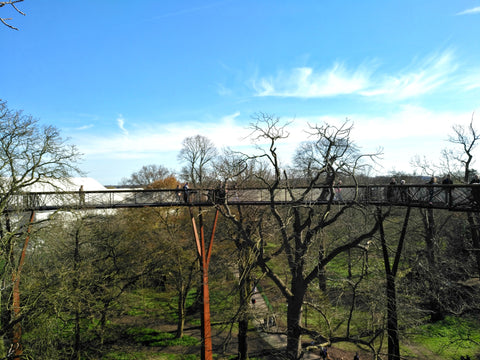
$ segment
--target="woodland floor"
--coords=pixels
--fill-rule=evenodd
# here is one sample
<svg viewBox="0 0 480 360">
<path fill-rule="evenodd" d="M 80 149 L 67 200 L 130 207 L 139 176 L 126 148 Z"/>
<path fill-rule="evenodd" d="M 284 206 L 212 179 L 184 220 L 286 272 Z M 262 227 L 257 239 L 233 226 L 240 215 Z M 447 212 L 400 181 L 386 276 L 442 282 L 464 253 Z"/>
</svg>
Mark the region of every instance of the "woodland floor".
<svg viewBox="0 0 480 360">
<path fill-rule="evenodd" d="M 167 359 L 167 354 L 175 354 L 181 357 L 195 354 L 199 355 L 201 350 L 199 345 L 193 346 L 171 346 L 165 347 L 145 346 L 134 342 L 128 339 L 123 340 L 125 341 L 117 342 L 111 346 L 111 350 L 126 355 L 121 359 L 133 359 L 160 360 Z M 272 347 L 275 342 L 267 341 L 256 332 L 252 330 L 249 334 L 248 346 L 250 358 L 266 360 L 274 360 L 283 359 L 283 352 Z M 234 359 L 237 352 L 237 341 L 236 334 L 232 334 L 229 342 L 226 345 L 225 340 L 229 335 L 224 331 L 219 331 L 215 325 L 212 329 L 213 338 L 212 336 L 214 359 Z M 175 325 L 163 323 L 157 320 L 155 322 L 145 318 L 140 318 L 133 316 L 123 316 L 115 322 L 123 326 L 154 329 L 163 332 L 175 332 Z M 356 352 L 347 351 L 331 346 L 328 350 L 330 360 L 352 360 Z M 199 327 L 191 327 L 187 323 L 184 334 L 200 339 L 201 336 Z M 315 350 L 306 352 L 304 359 L 320 359 L 319 350 Z M 363 354 L 359 352 L 360 359 L 363 360 L 371 359 L 371 354 Z M 132 353 L 132 358 L 127 355 Z"/>
</svg>

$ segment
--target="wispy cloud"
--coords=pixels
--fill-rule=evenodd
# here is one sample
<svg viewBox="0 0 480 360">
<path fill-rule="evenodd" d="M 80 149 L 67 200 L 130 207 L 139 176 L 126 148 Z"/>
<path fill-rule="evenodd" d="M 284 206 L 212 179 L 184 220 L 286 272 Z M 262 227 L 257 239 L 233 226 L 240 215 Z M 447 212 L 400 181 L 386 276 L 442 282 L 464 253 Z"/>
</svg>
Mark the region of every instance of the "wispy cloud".
<svg viewBox="0 0 480 360">
<path fill-rule="evenodd" d="M 78 127 L 74 130 L 80 131 L 87 130 L 92 128 L 95 126 L 92 124 L 88 124 L 90 125 L 86 125 L 79 127 Z"/>
<path fill-rule="evenodd" d="M 254 81 L 253 85 L 257 96 L 295 97 L 302 98 L 321 98 L 348 95 L 356 95 L 366 97 L 386 97 L 397 100 L 401 100 L 430 93 L 443 86 L 449 81 L 453 83 L 454 79 L 451 75 L 459 68 L 455 61 L 453 51 L 448 50 L 417 61 L 393 74 L 381 74 L 378 70 L 379 66 L 375 63 L 363 64 L 354 70 L 348 69 L 341 63 L 334 64 L 330 69 L 320 72 L 315 72 L 314 69 L 308 67 L 296 68 L 289 72 L 282 72 L 274 77 L 264 77 Z"/>
<path fill-rule="evenodd" d="M 441 155 L 441 150 L 453 146 L 447 140 L 449 134 L 452 134 L 452 125 L 468 125 L 472 115 L 471 112 L 438 111 L 419 106 L 403 105 L 387 115 L 373 116 L 363 113 L 349 114 L 349 118 L 353 122 L 352 139 L 361 149 L 363 153 L 374 152 L 379 148 L 383 149 L 383 156 L 376 171 L 381 174 L 394 170 L 409 172 L 414 170 L 411 165 L 412 159 L 416 156 L 426 157 L 436 163 Z M 297 119 L 305 123 L 321 123 L 325 122 L 336 125 L 342 124 L 345 118 L 341 115 L 323 115 Z M 476 149 L 474 157 L 480 156 L 480 150 Z M 282 155 L 289 155 L 284 151 Z"/>
<path fill-rule="evenodd" d="M 295 68 L 289 73 L 281 73 L 273 78 L 263 78 L 254 82 L 254 87 L 257 92 L 256 96 L 269 96 L 292 97 L 308 98 L 319 97 L 328 97 L 356 93 L 368 86 L 371 72 L 367 67 L 361 67 L 354 71 L 348 70 L 343 63 L 335 63 L 330 69 L 320 72 L 315 72 L 313 68 L 307 67 Z"/>
<path fill-rule="evenodd" d="M 120 114 L 116 120 L 117 120 L 117 123 L 120 129 L 124 135 L 128 135 L 130 133 L 124 128 L 125 120 L 121 114 Z"/>
<path fill-rule="evenodd" d="M 128 137 L 116 132 L 105 133 L 96 128 L 86 137 L 84 133 L 72 132 L 72 139 L 77 145 L 92 169 L 98 169 L 97 161 L 101 160 L 102 166 L 113 169 L 110 175 L 115 177 L 128 176 L 129 171 L 136 171 L 140 164 L 161 164 L 172 169 L 180 169 L 177 156 L 186 137 L 200 134 L 212 140 L 217 148 L 229 147 L 233 149 L 254 153 L 251 142 L 245 140 L 250 132 L 244 125 L 250 121 L 238 111 L 201 122 L 175 122 L 160 124 L 143 124 L 132 129 Z M 380 172 L 392 169 L 409 171 L 411 159 L 416 155 L 427 156 L 435 160 L 440 155 L 440 151 L 448 145 L 445 140 L 453 125 L 467 123 L 471 117 L 470 112 L 443 112 L 412 105 L 404 105 L 384 116 L 372 116 L 367 113 L 347 114 L 354 126 L 351 138 L 366 152 L 373 152 L 382 146 L 385 154 L 381 163 L 383 167 Z M 309 124 L 322 124 L 326 122 L 333 125 L 342 124 L 345 120 L 345 114 L 322 114 L 317 116 L 297 117 L 288 128 L 290 137 L 277 146 L 281 161 L 290 162 L 298 145 L 309 138 L 305 132 Z M 291 119 L 279 115 L 287 122 Z"/>
<path fill-rule="evenodd" d="M 476 67 L 478 68 L 473 68 L 466 71 L 464 75 L 459 77 L 458 82 L 459 87 L 468 91 L 478 89 L 480 89 L 480 67 Z"/>
<path fill-rule="evenodd" d="M 468 9 L 460 12 L 455 15 L 465 15 L 476 14 L 480 14 L 480 7 L 473 7 L 475 8 Z"/>
<path fill-rule="evenodd" d="M 398 74 L 390 75 L 384 75 L 377 77 L 376 82 L 371 84 L 371 88 L 359 93 L 364 96 L 386 96 L 390 98 L 400 100 L 430 93 L 439 88 L 449 81 L 452 81 L 451 75 L 457 70 L 458 66 L 454 61 L 453 51 L 445 51 L 443 53 L 432 55 L 425 59 L 415 62 L 405 69 L 401 70 Z"/>
<path fill-rule="evenodd" d="M 218 85 L 217 83 L 217 93 L 221 96 L 228 96 L 233 94 L 232 90 L 224 85 L 219 83 Z"/>
<path fill-rule="evenodd" d="M 72 138 L 78 145 L 82 152 L 89 156 L 96 156 L 100 155 L 108 158 L 125 159 L 150 157 L 155 154 L 159 155 L 166 152 L 179 151 L 183 140 L 187 137 L 199 134 L 213 140 L 218 148 L 241 145 L 248 132 L 238 119 L 240 112 L 236 112 L 207 122 L 198 123 L 196 122 L 168 123 L 154 125 L 146 124 L 137 127 L 129 132 L 124 129 L 124 119 L 120 116 L 117 120 L 119 127 L 125 131 L 121 134 L 112 132 L 109 136 L 95 132 L 86 137 L 82 135 L 72 134 Z M 128 137 L 123 136 L 128 133 Z"/>
</svg>

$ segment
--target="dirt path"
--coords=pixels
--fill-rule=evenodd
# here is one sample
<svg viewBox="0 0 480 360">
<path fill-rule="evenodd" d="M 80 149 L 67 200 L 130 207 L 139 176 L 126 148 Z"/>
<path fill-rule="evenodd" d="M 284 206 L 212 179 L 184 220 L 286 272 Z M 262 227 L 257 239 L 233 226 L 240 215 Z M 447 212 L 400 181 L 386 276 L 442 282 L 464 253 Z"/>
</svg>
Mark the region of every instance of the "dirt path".
<svg viewBox="0 0 480 360">
<path fill-rule="evenodd" d="M 252 302 L 250 305 L 253 322 L 258 331 L 259 336 L 272 348 L 284 352 L 286 348 L 287 339 L 285 334 L 274 334 L 279 330 L 277 326 L 275 314 L 269 309 L 261 293 L 255 290 L 252 296 Z M 330 360 L 354 360 L 355 352 L 347 351 L 333 347 L 328 347 L 328 355 Z M 320 349 L 312 349 L 312 351 L 306 352 L 304 354 L 303 359 L 321 359 L 320 354 L 319 356 Z M 360 360 L 367 359 L 371 358 L 366 354 L 360 354 Z"/>
</svg>

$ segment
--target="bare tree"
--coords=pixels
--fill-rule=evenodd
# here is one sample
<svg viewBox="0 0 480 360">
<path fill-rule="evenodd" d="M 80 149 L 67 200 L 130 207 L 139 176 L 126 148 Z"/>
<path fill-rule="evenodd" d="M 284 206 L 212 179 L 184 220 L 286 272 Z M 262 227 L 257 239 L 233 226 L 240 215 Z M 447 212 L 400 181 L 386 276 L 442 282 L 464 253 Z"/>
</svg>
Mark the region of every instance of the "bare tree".
<svg viewBox="0 0 480 360">
<path fill-rule="evenodd" d="M 6 6 L 6 5 L 10 5 L 16 12 L 22 15 L 24 15 L 26 14 L 21 11 L 20 11 L 16 5 L 16 4 L 25 1 L 23 0 L 12 0 L 8 1 L 1 1 L 0 4 L 0 8 Z M 12 18 L 1 18 L 0 16 L 0 21 L 5 25 L 10 28 L 16 30 L 18 30 L 19 29 L 6 22 L 12 20 Z"/>
<path fill-rule="evenodd" d="M 459 163 L 463 165 L 463 182 L 467 184 L 469 183 L 472 171 L 472 165 L 474 161 L 474 157 L 473 153 L 480 141 L 480 135 L 474 126 L 474 114 L 472 114 L 471 120 L 467 128 L 460 125 L 453 126 L 453 135 L 449 137 L 449 141 L 452 143 L 460 146 L 462 150 L 449 152 L 450 156 Z M 469 212 L 467 215 L 470 229 L 473 247 L 476 250 L 474 254 L 476 261 L 478 274 L 480 274 L 480 216 L 477 211 L 476 213 Z"/>
<path fill-rule="evenodd" d="M 169 176 L 173 176 L 173 172 L 162 165 L 151 164 L 143 166 L 140 170 L 131 174 L 129 178 L 123 178 L 121 182 L 122 185 L 131 186 L 138 186 L 145 187 L 150 185 L 159 180 L 163 180 Z"/>
<path fill-rule="evenodd" d="M 206 137 L 201 135 L 194 136 L 185 138 L 182 143 L 182 148 L 178 155 L 178 159 L 183 163 L 186 163 L 182 170 L 182 176 L 188 181 L 192 183 L 193 187 L 201 186 L 205 181 L 211 166 L 213 165 L 213 161 L 218 153 L 216 148 L 212 141 Z"/>
<path fill-rule="evenodd" d="M 379 223 L 369 224 L 365 222 L 366 230 L 357 228 L 354 233 L 332 241 L 327 248 L 317 246 L 325 230 L 345 217 L 350 217 L 358 209 L 352 204 L 343 204 L 337 209 L 333 207 L 333 196 L 325 206 L 306 206 L 304 200 L 315 194 L 314 188 L 323 182 L 322 178 L 330 171 L 341 169 L 353 177 L 363 155 L 355 154 L 353 145 L 350 141 L 348 127 L 312 126 L 310 129 L 322 161 L 310 168 L 311 172 L 304 189 L 298 194 L 293 185 L 297 182 L 295 176 L 291 176 L 283 167 L 277 151 L 280 141 L 288 136 L 287 124 L 283 124 L 278 117 L 262 113 L 256 115 L 255 122 L 251 124 L 253 138 L 267 144 L 268 149 L 258 155 L 247 157 L 251 161 L 259 161 L 270 167 L 270 172 L 257 175 L 258 180 L 268 189 L 270 202 L 269 208 L 271 217 L 269 221 L 278 239 L 278 246 L 272 250 L 267 249 L 264 241 L 257 241 L 258 237 L 250 234 L 259 234 L 246 231 L 248 227 L 241 223 L 239 217 L 231 211 L 227 212 L 229 219 L 236 223 L 243 238 L 253 249 L 257 248 L 258 257 L 257 261 L 262 271 L 273 281 L 285 298 L 288 305 L 287 312 L 287 345 L 286 356 L 291 359 L 301 358 L 301 335 L 307 333 L 320 341 L 328 341 L 324 335 L 302 328 L 300 321 L 306 292 L 310 284 L 317 278 L 324 267 L 337 256 L 371 238 L 378 229 Z M 287 191 L 290 197 L 298 202 L 298 206 L 283 207 L 275 202 L 278 191 Z M 283 269 L 288 268 L 289 280 L 285 281 L 284 276 L 273 269 L 270 262 L 274 258 L 285 258 L 286 263 Z M 318 250 L 317 254 L 311 253 Z M 312 258 L 317 260 L 312 263 Z"/>
<path fill-rule="evenodd" d="M 261 238 L 260 233 L 264 222 L 263 217 L 267 209 L 256 206 L 237 206 L 233 208 L 222 198 L 218 199 L 214 195 L 213 200 L 224 216 L 232 220 L 228 236 L 233 242 L 237 250 L 235 259 L 238 278 L 238 292 L 239 304 L 234 317 L 231 321 L 231 330 L 235 320 L 238 325 L 238 360 L 248 359 L 248 337 L 249 321 L 251 317 L 251 297 L 257 284 L 253 274 L 257 267 L 258 247 L 253 245 Z M 235 197 L 237 189 L 255 185 L 255 180 L 262 172 L 262 168 L 252 162 L 245 161 L 245 158 L 238 153 L 226 149 L 221 157 L 220 155 L 215 163 L 215 172 L 222 180 L 223 186 L 228 186 L 228 193 L 229 197 Z"/>
<path fill-rule="evenodd" d="M 152 211 L 145 212 L 145 217 L 148 215 L 153 218 L 151 223 L 163 230 L 160 243 L 163 256 L 158 258 L 158 262 L 161 269 L 162 275 L 175 289 L 177 297 L 177 324 L 176 337 L 181 338 L 184 334 L 184 328 L 187 312 L 187 295 L 192 288 L 198 281 L 200 270 L 198 264 L 198 259 L 191 242 L 190 227 L 188 223 L 190 219 L 183 213 L 178 211 L 174 212 L 157 209 L 148 209 Z M 160 236 L 156 236 L 155 240 L 157 243 Z"/>
<path fill-rule="evenodd" d="M 459 145 L 461 149 L 459 150 L 451 150 L 446 153 L 448 157 L 461 164 L 463 172 L 463 179 L 464 183 L 468 184 L 470 180 L 472 170 L 471 166 L 474 160 L 473 152 L 476 148 L 480 139 L 480 135 L 474 126 L 474 116 L 472 113 L 472 118 L 467 128 L 461 125 L 455 125 L 452 127 L 453 133 L 448 139 L 452 144 Z"/>
<path fill-rule="evenodd" d="M 6 102 L 0 101 L 0 212 L 2 216 L 0 220 L 0 255 L 3 265 L 0 274 L 1 279 L 4 284 L 14 280 L 14 290 L 20 279 L 20 269 L 19 264 L 23 264 L 24 256 L 20 262 L 16 259 L 18 242 L 24 240 L 24 249 L 29 240 L 25 235 L 29 229 L 25 226 L 23 206 L 17 202 L 17 209 L 11 207 L 12 198 L 37 183 L 51 183 L 53 179 L 64 179 L 80 171 L 75 164 L 79 157 L 79 153 L 74 145 L 69 145 L 62 139 L 58 130 L 51 126 L 41 126 L 36 119 L 21 112 L 8 109 Z M 0 310 L 2 317 L 9 319 L 1 323 L 0 334 L 10 333 L 14 325 L 19 324 L 18 312 L 10 313 L 9 309 L 8 292 L 2 290 L 2 297 L 7 297 L 2 300 Z M 19 296 L 17 292 L 15 306 L 19 307 Z M 21 346 L 17 345 L 17 350 L 21 353 Z M 20 341 L 17 334 L 16 342 Z"/>
<path fill-rule="evenodd" d="M 411 208 L 407 207 L 397 245 L 397 247 L 393 255 L 393 263 L 391 263 L 392 256 L 389 252 L 384 227 L 385 218 L 390 215 L 390 209 L 384 214 L 380 208 L 377 209 L 377 221 L 380 225 L 380 241 L 382 250 L 384 267 L 386 278 L 387 319 L 388 356 L 388 360 L 400 360 L 400 354 L 399 331 L 398 322 L 397 299 L 396 279 L 407 232 L 407 229 L 410 217 Z"/>
</svg>

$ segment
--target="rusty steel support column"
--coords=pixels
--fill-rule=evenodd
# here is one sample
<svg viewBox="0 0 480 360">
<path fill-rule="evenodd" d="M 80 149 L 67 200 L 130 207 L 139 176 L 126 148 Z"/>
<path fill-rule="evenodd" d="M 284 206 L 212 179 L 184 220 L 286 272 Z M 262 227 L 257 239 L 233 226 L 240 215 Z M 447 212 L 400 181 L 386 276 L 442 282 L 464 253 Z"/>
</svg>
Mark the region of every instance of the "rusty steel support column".
<svg viewBox="0 0 480 360">
<path fill-rule="evenodd" d="M 25 240 L 16 272 L 12 272 L 13 292 L 12 304 L 14 320 L 18 322 L 14 323 L 13 330 L 12 349 L 14 353 L 13 359 L 18 359 L 22 358 L 23 353 L 23 349 L 21 343 L 22 329 L 20 321 L 17 321 L 20 315 L 21 310 L 20 305 L 20 277 L 23 266 L 30 237 L 31 228 L 34 220 L 35 214 L 34 210 L 31 213 L 29 225 L 28 226 Z"/>
<path fill-rule="evenodd" d="M 216 209 L 210 240 L 208 246 L 208 251 L 206 248 L 204 232 L 203 216 L 200 208 L 199 212 L 200 228 L 200 236 L 198 233 L 194 215 L 191 207 L 189 207 L 193 230 L 198 253 L 199 254 L 202 276 L 202 349 L 201 360 L 212 360 L 213 358 L 212 338 L 211 333 L 210 306 L 208 280 L 208 271 L 211 255 L 219 211 Z"/>
</svg>

